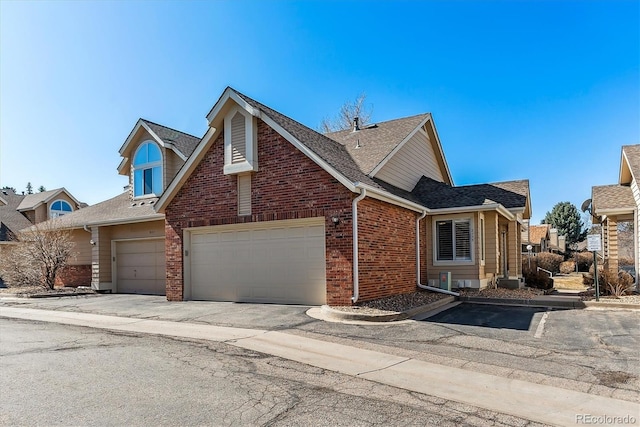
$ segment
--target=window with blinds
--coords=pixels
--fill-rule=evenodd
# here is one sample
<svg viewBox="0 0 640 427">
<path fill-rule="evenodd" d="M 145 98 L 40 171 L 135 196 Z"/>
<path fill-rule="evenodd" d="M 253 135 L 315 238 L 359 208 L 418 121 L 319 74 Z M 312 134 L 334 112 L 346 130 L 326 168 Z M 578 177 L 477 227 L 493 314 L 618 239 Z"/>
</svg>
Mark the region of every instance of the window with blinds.
<svg viewBox="0 0 640 427">
<path fill-rule="evenodd" d="M 238 175 L 237 183 L 238 185 L 237 189 L 238 191 L 238 215 L 241 216 L 247 215 L 251 215 L 251 174 L 245 174 L 243 175 Z"/>
<path fill-rule="evenodd" d="M 472 245 L 471 232 L 471 223 L 469 219 L 464 219 L 460 220 L 446 220 L 436 221 L 437 261 L 469 261 L 472 259 L 471 252 Z"/>
</svg>

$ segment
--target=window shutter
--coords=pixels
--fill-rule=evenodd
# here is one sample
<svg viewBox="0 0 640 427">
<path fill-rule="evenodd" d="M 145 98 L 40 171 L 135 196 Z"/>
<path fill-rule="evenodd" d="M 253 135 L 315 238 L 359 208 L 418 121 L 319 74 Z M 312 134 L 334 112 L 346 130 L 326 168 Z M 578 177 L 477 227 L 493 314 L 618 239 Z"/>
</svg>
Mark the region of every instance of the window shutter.
<svg viewBox="0 0 640 427">
<path fill-rule="evenodd" d="M 231 134 L 232 156 L 232 163 L 243 163 L 246 159 L 246 135 L 245 118 L 241 113 L 236 113 L 231 121 Z"/>
<path fill-rule="evenodd" d="M 437 260 L 453 260 L 453 244 L 452 221 L 437 221 L 436 224 L 437 239 L 438 245 L 438 253 Z"/>
<path fill-rule="evenodd" d="M 455 253 L 456 259 L 471 260 L 471 246 L 470 225 L 470 221 L 461 221 L 455 223 Z"/>
<path fill-rule="evenodd" d="M 244 175 L 238 175 L 238 216 L 251 215 L 251 174 L 246 174 Z"/>
</svg>

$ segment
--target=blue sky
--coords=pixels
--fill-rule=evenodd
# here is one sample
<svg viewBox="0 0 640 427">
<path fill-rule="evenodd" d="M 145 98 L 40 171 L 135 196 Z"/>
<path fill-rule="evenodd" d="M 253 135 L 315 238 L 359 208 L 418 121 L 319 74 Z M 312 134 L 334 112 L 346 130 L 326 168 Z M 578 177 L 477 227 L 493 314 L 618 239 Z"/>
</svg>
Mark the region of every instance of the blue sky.
<svg viewBox="0 0 640 427">
<path fill-rule="evenodd" d="M 228 85 L 313 128 L 363 91 L 372 107 L 374 122 L 431 111 L 456 185 L 530 178 L 534 223 L 538 223 L 556 202 L 569 201 L 578 206 L 589 197 L 592 185 L 617 183 L 621 145 L 640 143 L 640 2 L 634 1 L 274 1 L 115 1 L 0 1 L 0 184 L 23 190 L 28 182 L 51 189 L 64 186 L 80 200 L 93 204 L 118 194 L 128 180 L 115 171 L 120 161 L 118 150 L 139 117 L 200 136 L 206 131 L 206 114 Z"/>
</svg>

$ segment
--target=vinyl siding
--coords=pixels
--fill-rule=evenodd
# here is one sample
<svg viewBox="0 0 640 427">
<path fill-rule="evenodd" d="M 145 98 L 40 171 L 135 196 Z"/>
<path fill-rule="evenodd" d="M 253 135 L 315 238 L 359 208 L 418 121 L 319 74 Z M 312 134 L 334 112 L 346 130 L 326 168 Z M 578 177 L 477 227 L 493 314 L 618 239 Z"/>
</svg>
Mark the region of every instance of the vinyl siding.
<svg viewBox="0 0 640 427">
<path fill-rule="evenodd" d="M 438 181 L 443 182 L 444 180 L 442 172 L 439 167 L 433 147 L 427 136 L 422 132 L 418 131 L 410 140 L 406 142 L 402 148 L 376 173 L 375 177 L 407 191 L 411 191 L 423 175 Z"/>
<path fill-rule="evenodd" d="M 485 222 L 486 253 L 485 258 L 485 277 L 488 275 L 497 275 L 499 270 L 499 258 L 498 254 L 499 250 L 499 237 L 498 214 L 495 212 L 484 212 Z"/>
<path fill-rule="evenodd" d="M 163 150 L 164 164 L 164 169 L 163 174 L 164 176 L 163 189 L 166 189 L 176 175 L 180 168 L 184 165 L 184 161 L 174 152 L 171 150 Z"/>
<path fill-rule="evenodd" d="M 448 263 L 444 265 L 439 262 L 437 263 L 434 262 L 435 251 L 437 251 L 437 246 L 434 241 L 433 230 L 433 225 L 436 220 L 454 219 L 471 218 L 473 223 L 474 237 L 477 233 L 478 226 L 477 222 L 478 216 L 476 212 L 475 214 L 432 216 L 426 217 L 427 223 L 427 240 L 430 250 L 428 251 L 427 262 L 427 278 L 438 280 L 440 272 L 452 272 L 452 283 L 454 287 L 457 280 L 475 280 L 484 279 L 484 277 L 480 277 L 479 258 L 476 248 L 477 242 L 477 237 L 474 246 L 473 263 Z"/>
<path fill-rule="evenodd" d="M 91 234 L 81 229 L 77 229 L 71 231 L 71 240 L 74 244 L 74 246 L 71 259 L 69 261 L 69 265 L 91 265 L 92 255 L 92 248 L 90 241 L 92 237 Z"/>
<path fill-rule="evenodd" d="M 93 280 L 97 279 L 101 282 L 112 282 L 112 264 L 111 241 L 113 240 L 143 238 L 164 237 L 164 220 L 112 226 L 98 227 L 98 240 L 94 239 L 97 243 L 94 247 L 93 264 L 93 272 L 94 276 Z"/>
</svg>

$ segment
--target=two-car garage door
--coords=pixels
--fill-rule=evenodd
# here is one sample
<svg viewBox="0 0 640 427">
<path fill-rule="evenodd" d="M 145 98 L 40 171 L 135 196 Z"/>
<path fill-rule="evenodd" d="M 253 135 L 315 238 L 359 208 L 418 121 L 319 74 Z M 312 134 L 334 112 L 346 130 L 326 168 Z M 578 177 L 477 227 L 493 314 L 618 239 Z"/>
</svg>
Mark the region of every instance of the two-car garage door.
<svg viewBox="0 0 640 427">
<path fill-rule="evenodd" d="M 325 242 L 324 217 L 294 220 L 276 221 L 197 228 L 188 231 L 189 249 L 185 256 L 186 282 L 190 284 L 190 298 L 194 300 L 208 300 L 320 305 L 326 303 Z"/>
</svg>

